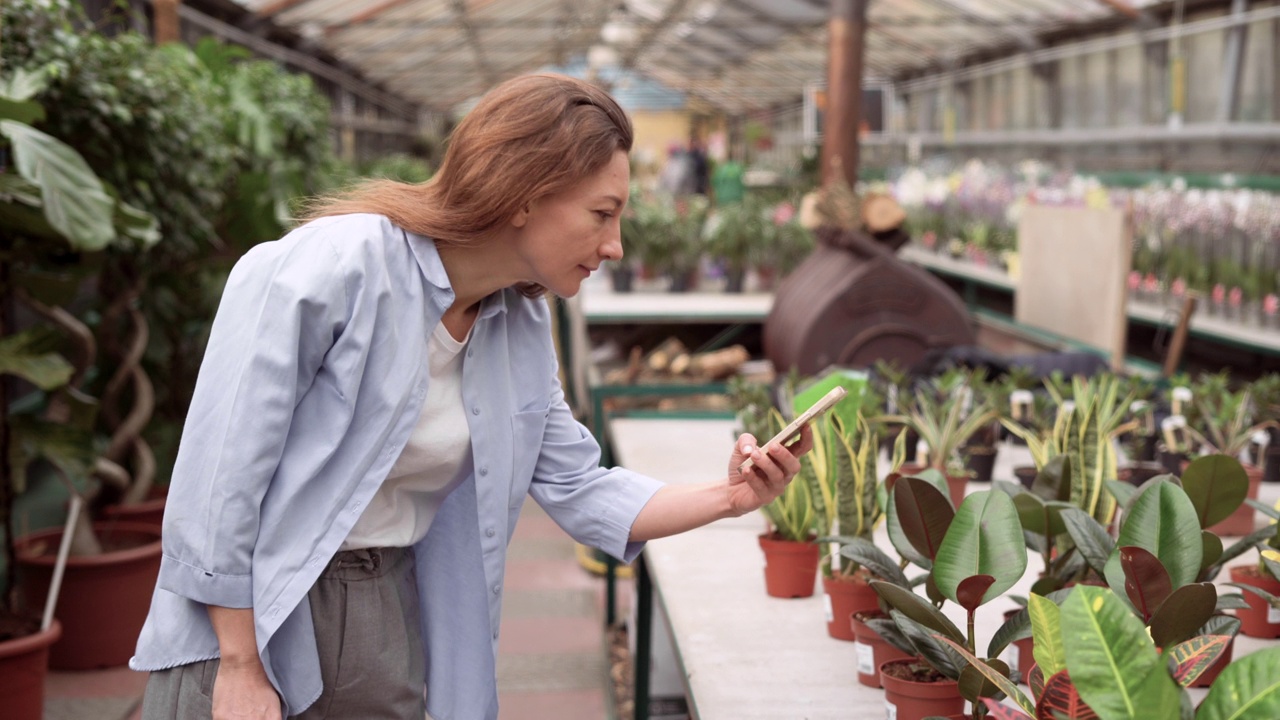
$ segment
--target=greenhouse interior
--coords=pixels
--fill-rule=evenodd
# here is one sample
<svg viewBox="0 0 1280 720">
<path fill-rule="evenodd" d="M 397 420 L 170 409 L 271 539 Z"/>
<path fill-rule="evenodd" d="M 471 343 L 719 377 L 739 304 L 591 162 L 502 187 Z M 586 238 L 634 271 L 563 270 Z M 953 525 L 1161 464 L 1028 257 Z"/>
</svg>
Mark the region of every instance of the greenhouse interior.
<svg viewBox="0 0 1280 720">
<path fill-rule="evenodd" d="M 1280 0 L 3 0 L 0 4 L 0 519 L 0 717 L 10 720 L 422 718 L 438 720 L 1247 720 L 1280 717 Z"/>
</svg>

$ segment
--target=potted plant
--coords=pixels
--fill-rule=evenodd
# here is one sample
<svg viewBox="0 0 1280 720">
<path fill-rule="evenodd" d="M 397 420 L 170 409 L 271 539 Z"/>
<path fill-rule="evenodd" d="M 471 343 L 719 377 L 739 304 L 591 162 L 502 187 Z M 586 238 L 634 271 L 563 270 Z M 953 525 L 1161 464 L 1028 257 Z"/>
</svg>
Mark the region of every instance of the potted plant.
<svg viewBox="0 0 1280 720">
<path fill-rule="evenodd" d="M 1214 665 L 1229 637 L 1215 634 L 1200 635 L 1161 651 L 1120 598 L 1108 589 L 1081 585 L 1072 590 L 1060 606 L 1045 598 L 1031 597 L 1030 614 L 1037 651 L 1030 698 L 999 673 L 969 653 L 962 653 L 966 662 L 1013 700 L 1013 707 L 985 697 L 982 702 L 994 717 L 1010 720 L 1053 720 L 1058 717 L 1131 719 L 1193 717 L 1203 719 L 1233 717 L 1268 717 L 1280 703 L 1280 688 L 1271 682 L 1258 682 L 1255 678 L 1273 678 L 1280 673 L 1280 649 L 1262 650 L 1227 666 L 1195 712 L 1183 690 Z"/>
<path fill-rule="evenodd" d="M 1280 638 L 1280 531 L 1276 530 L 1280 518 L 1280 507 L 1268 507 L 1264 504 L 1251 501 L 1255 507 L 1266 514 L 1273 521 L 1258 532 L 1269 536 L 1258 541 L 1259 560 L 1256 565 L 1235 566 L 1230 569 L 1232 584 L 1246 591 L 1245 600 L 1247 607 L 1237 609 L 1237 616 L 1241 622 L 1241 632 L 1252 637 L 1269 638 Z"/>
<path fill-rule="evenodd" d="M 1205 377 L 1203 384 L 1193 389 L 1195 394 L 1196 422 L 1189 427 L 1190 432 L 1207 450 L 1236 458 L 1244 457 L 1256 434 L 1272 425 L 1269 421 L 1255 422 L 1253 397 L 1248 389 L 1233 392 L 1223 387 L 1226 375 Z M 1240 536 L 1249 534 L 1254 528 L 1254 510 L 1249 504 L 1242 504 L 1232 514 L 1210 529 L 1219 535 Z M 1256 499 L 1262 479 L 1262 468 L 1250 463 L 1243 465 L 1248 478 L 1246 498 Z"/>
<path fill-rule="evenodd" d="M 840 545 L 857 538 L 868 539 L 881 519 L 881 509 L 878 503 L 878 484 L 877 461 L 879 439 L 865 418 L 859 412 L 857 432 L 851 432 L 837 414 L 829 414 L 814 424 L 814 448 L 802 458 L 801 480 L 816 488 L 813 496 L 818 505 L 818 533 L 830 542 L 831 551 L 821 563 L 825 607 L 829 636 L 843 640 L 855 641 L 850 619 L 855 613 L 878 608 L 877 596 L 868 585 L 870 572 L 839 551 Z"/>
<path fill-rule="evenodd" d="M 43 679 L 50 649 L 60 638 L 63 629 L 56 619 L 42 624 L 43 594 L 33 599 L 29 581 L 20 574 L 28 539 L 15 538 L 14 497 L 24 489 L 33 462 L 39 460 L 76 492 L 69 475 L 87 476 L 94 466 L 91 402 L 74 387 L 84 378 L 84 366 L 74 366 L 53 349 L 59 344 L 54 327 L 84 329 L 68 312 L 39 313 L 45 306 L 28 286 L 31 269 L 58 265 L 59 257 L 67 253 L 99 251 L 124 237 L 147 238 L 155 235 L 154 218 L 114 198 L 76 150 L 31 125 L 44 119 L 45 110 L 34 98 L 47 86 L 43 75 L 19 69 L 0 78 L 0 147 L 13 157 L 13 165 L 0 168 L 0 218 L 4 249 L 0 263 L 0 400 L 0 520 L 4 524 L 5 592 L 0 607 L 0 697 L 5 697 L 7 714 L 24 720 L 42 716 Z M 33 398 L 44 394 L 44 403 L 24 403 L 35 410 L 24 415 L 16 414 L 11 377 L 23 380 L 36 389 Z M 45 322 L 21 331 L 6 323 L 18 298 L 28 303 Z"/>
<path fill-rule="evenodd" d="M 708 228 L 706 247 L 709 256 L 723 263 L 726 279 L 726 293 L 742 293 L 747 269 L 758 254 L 763 235 L 761 209 L 754 201 L 748 199 L 743 202 L 720 206 L 713 215 Z"/>
<path fill-rule="evenodd" d="M 984 404 L 996 413 L 986 425 L 979 428 L 963 446 L 962 453 L 965 463 L 965 467 L 974 482 L 991 482 L 996 462 L 1001 426 L 999 422 L 1000 412 L 1010 404 L 1010 396 L 1017 388 L 1012 377 L 1001 380 L 988 379 L 983 371 L 979 370 L 972 375 L 972 387 L 974 392 L 983 399 Z"/>
<path fill-rule="evenodd" d="M 881 679 L 886 691 L 886 704 L 894 707 L 898 718 L 914 720 L 936 715 L 960 714 L 965 699 L 975 703 L 975 718 L 984 718 L 987 712 L 979 698 L 996 696 L 1001 690 L 967 665 L 959 652 L 976 653 L 975 618 L 978 607 L 1003 594 L 1020 579 L 1026 567 L 1026 552 L 1013 501 L 1003 492 L 987 490 L 969 495 L 955 512 L 938 488 L 919 478 L 903 478 L 894 486 L 895 501 L 902 528 L 914 550 L 932 564 L 926 583 L 927 600 L 892 583 L 874 581 L 871 586 L 892 609 L 891 616 L 896 626 L 923 660 L 892 661 L 881 667 Z M 967 631 L 963 632 L 937 609 L 944 599 L 955 602 L 965 610 Z M 1007 679 L 1010 668 L 996 657 L 977 661 Z M 1003 648 L 991 647 L 995 656 Z"/>
<path fill-rule="evenodd" d="M 963 499 L 968 478 L 959 450 L 974 434 L 998 417 L 998 413 L 986 405 L 972 389 L 972 374 L 962 370 L 952 370 L 928 382 L 924 388 L 918 389 L 909 404 L 905 415 L 889 419 L 908 423 L 928 447 L 928 467 L 935 469 L 946 477 L 953 506 L 958 506 Z M 915 471 L 914 467 L 909 466 L 904 472 Z"/>
</svg>

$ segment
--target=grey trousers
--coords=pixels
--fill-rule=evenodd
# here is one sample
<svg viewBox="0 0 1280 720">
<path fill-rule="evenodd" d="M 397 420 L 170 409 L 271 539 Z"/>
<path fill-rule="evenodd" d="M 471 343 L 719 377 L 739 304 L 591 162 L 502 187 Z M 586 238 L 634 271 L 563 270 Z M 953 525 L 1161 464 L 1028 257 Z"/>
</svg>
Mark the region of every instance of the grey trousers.
<svg viewBox="0 0 1280 720">
<path fill-rule="evenodd" d="M 323 691 L 318 700 L 294 717 L 306 720 L 357 718 L 364 720 L 423 720 L 426 714 L 423 678 L 425 671 L 412 548 L 378 548 L 338 552 L 308 594 L 320 657 Z M 212 711 L 212 694 L 218 667 L 217 658 L 151 673 L 145 690 L 142 720 L 210 720 Z"/>
</svg>

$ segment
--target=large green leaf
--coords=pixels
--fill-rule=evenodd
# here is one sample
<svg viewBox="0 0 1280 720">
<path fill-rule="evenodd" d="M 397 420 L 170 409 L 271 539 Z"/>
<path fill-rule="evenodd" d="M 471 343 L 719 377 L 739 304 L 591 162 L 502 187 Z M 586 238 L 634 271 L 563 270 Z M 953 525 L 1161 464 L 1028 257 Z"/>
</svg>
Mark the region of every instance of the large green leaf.
<svg viewBox="0 0 1280 720">
<path fill-rule="evenodd" d="M 1062 639 L 1061 610 L 1058 604 L 1047 598 L 1032 594 L 1028 599 L 1028 612 L 1031 619 L 1034 640 L 1033 653 L 1036 662 L 1047 676 L 1051 676 L 1066 669 L 1065 652 Z"/>
<path fill-rule="evenodd" d="M 63 234 L 76 250 L 102 250 L 115 239 L 114 219 L 115 203 L 83 158 L 72 148 L 61 141 L 26 124 L 9 120 L 0 120 L 0 133 L 10 140 L 16 167 L 20 175 L 40 186 L 45 215 L 53 227 Z"/>
<path fill-rule="evenodd" d="M 1174 484 L 1164 481 L 1151 485 L 1136 498 L 1124 521 L 1116 547 L 1133 546 L 1143 548 L 1157 557 L 1168 572 L 1173 587 L 1178 587 L 1195 581 L 1200 572 L 1203 549 L 1202 541 L 1198 532 L 1188 532 L 1188 528 L 1199 527 L 1194 508 L 1184 492 Z M 1124 573 L 1120 563 L 1119 553 L 1117 549 L 1111 554 L 1105 569 L 1106 581 L 1119 596 L 1125 597 Z"/>
<path fill-rule="evenodd" d="M 925 659 L 932 667 L 951 679 L 958 680 L 965 661 L 941 640 L 937 639 L 938 635 L 929 628 L 896 609 L 889 612 L 899 629 L 916 650 L 916 654 Z"/>
<path fill-rule="evenodd" d="M 1031 488 L 1031 492 L 1041 499 L 1047 501 L 1070 501 L 1072 490 L 1072 478 L 1071 461 L 1068 455 L 1063 454 L 1052 457 L 1038 471 Z"/>
<path fill-rule="evenodd" d="M 1248 487 L 1248 477 L 1239 461 L 1224 454 L 1216 454 L 1197 458 L 1191 462 L 1181 477 L 1182 486 L 1193 505 L 1201 527 L 1206 529 L 1230 516 L 1245 500 Z"/>
<path fill-rule="evenodd" d="M 1152 709 L 1167 706 L 1159 683 L 1148 679 L 1153 667 L 1165 676 L 1176 709 L 1178 702 L 1177 690 L 1143 625 L 1116 595 L 1104 588 L 1077 586 L 1061 607 L 1064 652 L 1068 673 L 1084 701 L 1102 717 L 1110 719 L 1168 718 L 1174 715 L 1156 713 Z"/>
<path fill-rule="evenodd" d="M 19 102 L 31 100 L 47 87 L 47 73 L 42 70 L 32 71 L 22 68 L 16 68 L 13 73 L 0 78 L 0 97 L 12 101 Z"/>
<path fill-rule="evenodd" d="M 30 330 L 0 339 L 0 375 L 13 375 L 21 378 L 43 390 L 52 390 L 67 383 L 73 372 L 73 366 L 59 354 L 49 351 L 45 332 L 38 330 Z"/>
<path fill-rule="evenodd" d="M 1178 644 L 1169 650 L 1168 654 L 1174 665 L 1173 676 L 1181 687 L 1188 687 L 1206 671 L 1222 655 L 1233 638 L 1228 635 L 1202 635 Z"/>
<path fill-rule="evenodd" d="M 919 596 L 901 587 L 881 581 L 871 581 L 870 585 L 890 607 L 900 612 L 933 631 L 941 633 L 957 642 L 964 643 L 965 637 L 953 622 L 932 605 Z"/>
<path fill-rule="evenodd" d="M 903 528 L 897 511 L 896 494 L 896 487 L 889 492 L 885 514 L 886 520 L 886 529 L 891 543 L 900 556 L 910 562 L 926 570 L 932 570 L 932 560 L 916 550 L 907 536 Z"/>
<path fill-rule="evenodd" d="M 1012 500 L 1006 494 L 986 490 L 967 496 L 954 517 L 938 551 L 933 572 L 939 590 L 950 600 L 960 603 L 959 590 L 966 579 L 984 575 L 994 578 L 981 596 L 979 605 L 1009 590 L 1021 577 L 1027 565 L 1026 553 L 1017 511 Z"/>
<path fill-rule="evenodd" d="M 912 476 L 898 479 L 893 491 L 893 499 L 901 527 L 912 546 L 917 552 L 931 561 L 935 560 L 955 513 L 947 496 L 927 481 Z"/>
<path fill-rule="evenodd" d="M 1115 543 L 1097 520 L 1077 507 L 1061 511 L 1061 516 L 1067 531 L 1077 549 L 1088 564 L 1099 576 L 1103 575 L 1107 561 L 1115 548 Z"/>
<path fill-rule="evenodd" d="M 97 457 L 93 444 L 93 437 L 91 433 L 65 424 L 50 422 L 29 416 L 11 417 L 11 438 L 10 457 L 14 485 L 17 492 L 25 490 L 27 467 L 36 460 L 43 459 L 54 465 L 69 479 L 75 481 L 88 477 Z"/>
<path fill-rule="evenodd" d="M 1196 714 L 1196 720 L 1273 720 L 1280 717 L 1280 648 L 1265 648 L 1237 659 L 1230 663 L 1213 683 L 1207 696 Z"/>
<path fill-rule="evenodd" d="M 909 587 L 909 581 L 898 565 L 885 553 L 873 543 L 863 538 L 849 538 L 843 544 L 840 551 L 842 555 L 864 567 L 877 578 L 900 586 L 904 588 Z"/>
</svg>

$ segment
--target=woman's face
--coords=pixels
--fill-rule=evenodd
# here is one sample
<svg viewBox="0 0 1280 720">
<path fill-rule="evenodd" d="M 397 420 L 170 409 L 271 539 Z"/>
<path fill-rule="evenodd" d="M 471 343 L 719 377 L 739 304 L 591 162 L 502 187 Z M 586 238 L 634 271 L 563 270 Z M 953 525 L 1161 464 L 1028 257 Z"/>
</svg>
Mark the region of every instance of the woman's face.
<svg viewBox="0 0 1280 720">
<path fill-rule="evenodd" d="M 627 154 L 619 149 L 607 165 L 579 183 L 560 192 L 537 200 L 512 220 L 517 230 L 516 251 L 531 275 L 527 280 L 542 285 L 560 297 L 570 297 L 578 292 L 581 282 L 599 267 L 601 261 L 622 259 L 623 253 L 620 234 L 620 220 L 629 192 L 629 166 Z"/>
</svg>

